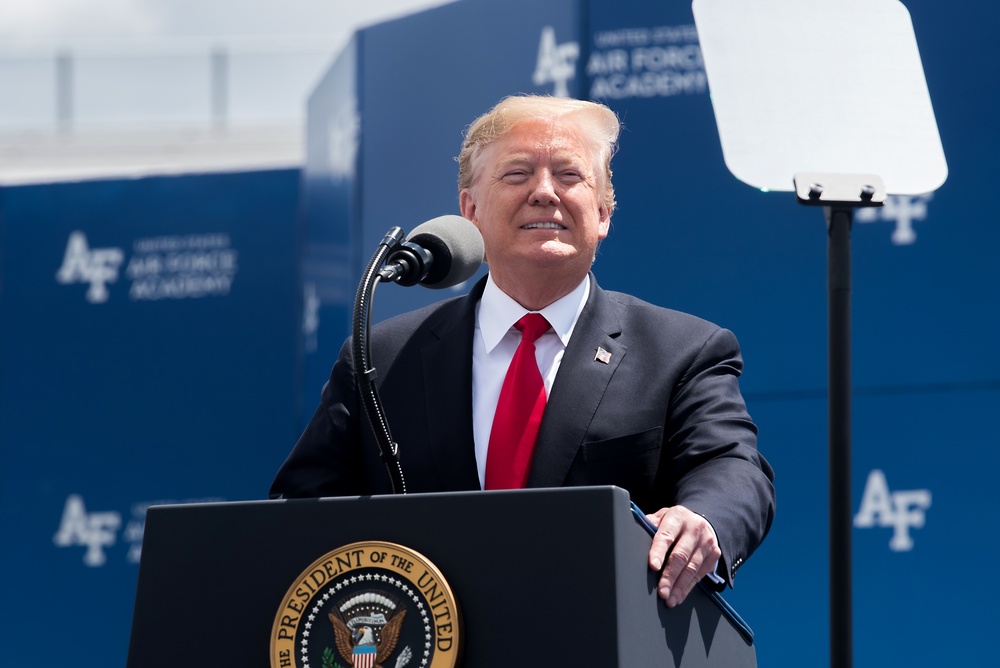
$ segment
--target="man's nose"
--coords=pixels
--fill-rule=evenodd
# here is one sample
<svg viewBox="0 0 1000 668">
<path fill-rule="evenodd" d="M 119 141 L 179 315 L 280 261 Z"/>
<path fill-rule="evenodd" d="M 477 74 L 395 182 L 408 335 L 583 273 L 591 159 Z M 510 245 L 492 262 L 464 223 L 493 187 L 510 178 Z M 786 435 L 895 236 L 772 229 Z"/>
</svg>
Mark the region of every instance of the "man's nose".
<svg viewBox="0 0 1000 668">
<path fill-rule="evenodd" d="M 539 205 L 553 205 L 559 203 L 559 199 L 556 189 L 556 185 L 552 173 L 546 170 L 540 170 L 537 174 L 534 182 L 530 200 L 532 204 Z"/>
</svg>

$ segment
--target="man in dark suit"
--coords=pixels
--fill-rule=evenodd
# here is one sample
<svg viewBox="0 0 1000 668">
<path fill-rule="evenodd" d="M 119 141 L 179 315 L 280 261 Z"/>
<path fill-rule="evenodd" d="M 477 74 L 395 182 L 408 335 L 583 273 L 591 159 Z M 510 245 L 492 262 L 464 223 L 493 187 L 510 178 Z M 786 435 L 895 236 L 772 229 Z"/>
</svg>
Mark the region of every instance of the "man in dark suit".
<svg viewBox="0 0 1000 668">
<path fill-rule="evenodd" d="M 611 484 L 626 488 L 639 507 L 657 510 L 648 516 L 658 526 L 649 555 L 649 567 L 662 571 L 658 592 L 670 607 L 679 604 L 702 577 L 727 584 L 771 528 L 774 506 L 773 471 L 756 449 L 756 431 L 737 386 L 743 363 L 734 335 L 703 320 L 600 288 L 590 270 L 599 243 L 608 233 L 615 202 L 610 167 L 619 129 L 617 117 L 601 104 L 555 98 L 520 96 L 505 99 L 470 126 L 460 155 L 459 194 L 461 212 L 482 232 L 490 272 L 469 294 L 393 318 L 372 328 L 371 348 L 380 397 L 398 432 L 401 465 L 409 492 Z M 380 494 L 392 491 L 375 440 L 364 422 L 349 340 L 335 365 L 317 411 L 273 483 L 272 497 Z M 530 312 L 544 315 L 541 335 L 527 354 L 541 396 L 530 427 L 518 426 L 514 445 L 498 445 L 497 429 L 510 430 L 509 395 L 521 394 L 504 386 L 523 337 L 515 324 Z"/>
</svg>

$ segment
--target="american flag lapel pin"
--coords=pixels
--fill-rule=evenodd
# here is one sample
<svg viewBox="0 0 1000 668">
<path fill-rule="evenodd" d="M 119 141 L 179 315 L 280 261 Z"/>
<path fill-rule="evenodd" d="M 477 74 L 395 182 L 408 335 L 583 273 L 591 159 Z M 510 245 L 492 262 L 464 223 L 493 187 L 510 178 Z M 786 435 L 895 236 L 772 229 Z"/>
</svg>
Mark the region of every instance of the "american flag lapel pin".
<svg viewBox="0 0 1000 668">
<path fill-rule="evenodd" d="M 609 364 L 611 360 L 611 353 L 603 348 L 598 346 L 595 356 L 594 360 L 605 364 Z"/>
</svg>

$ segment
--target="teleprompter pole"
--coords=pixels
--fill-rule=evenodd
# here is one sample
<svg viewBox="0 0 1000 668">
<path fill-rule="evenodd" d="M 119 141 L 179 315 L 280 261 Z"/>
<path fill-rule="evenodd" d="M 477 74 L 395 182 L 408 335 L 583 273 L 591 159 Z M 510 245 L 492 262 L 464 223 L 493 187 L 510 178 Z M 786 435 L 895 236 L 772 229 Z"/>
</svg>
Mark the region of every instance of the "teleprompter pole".
<svg viewBox="0 0 1000 668">
<path fill-rule="evenodd" d="M 831 663 L 832 668 L 852 668 L 852 544 L 851 455 L 851 254 L 850 243 L 852 219 L 852 208 L 845 206 L 826 207 L 828 238 L 828 326 L 829 348 L 828 354 L 829 476 L 830 641 Z"/>
<path fill-rule="evenodd" d="M 828 390 L 829 534 L 830 668 L 851 668 L 853 663 L 852 594 L 851 399 L 851 229 L 854 208 L 882 206 L 886 198 L 885 186 L 879 176 L 818 173 L 795 174 L 796 195 L 801 204 L 824 206 L 828 236 L 827 252 L 828 272 Z"/>
</svg>

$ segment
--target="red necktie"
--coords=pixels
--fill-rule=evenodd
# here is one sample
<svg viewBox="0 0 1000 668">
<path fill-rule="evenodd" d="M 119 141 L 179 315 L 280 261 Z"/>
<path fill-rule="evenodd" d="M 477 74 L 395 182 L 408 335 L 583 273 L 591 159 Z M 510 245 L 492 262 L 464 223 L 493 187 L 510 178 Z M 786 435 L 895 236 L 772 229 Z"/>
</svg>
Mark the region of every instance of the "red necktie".
<svg viewBox="0 0 1000 668">
<path fill-rule="evenodd" d="M 503 489 L 524 488 L 536 439 L 546 402 L 544 384 L 536 362 L 534 342 L 552 327 L 540 313 L 529 313 L 521 318 L 514 326 L 522 333 L 522 339 L 513 357 L 502 386 L 493 423 L 488 449 L 485 482 L 486 489 Z"/>
</svg>

